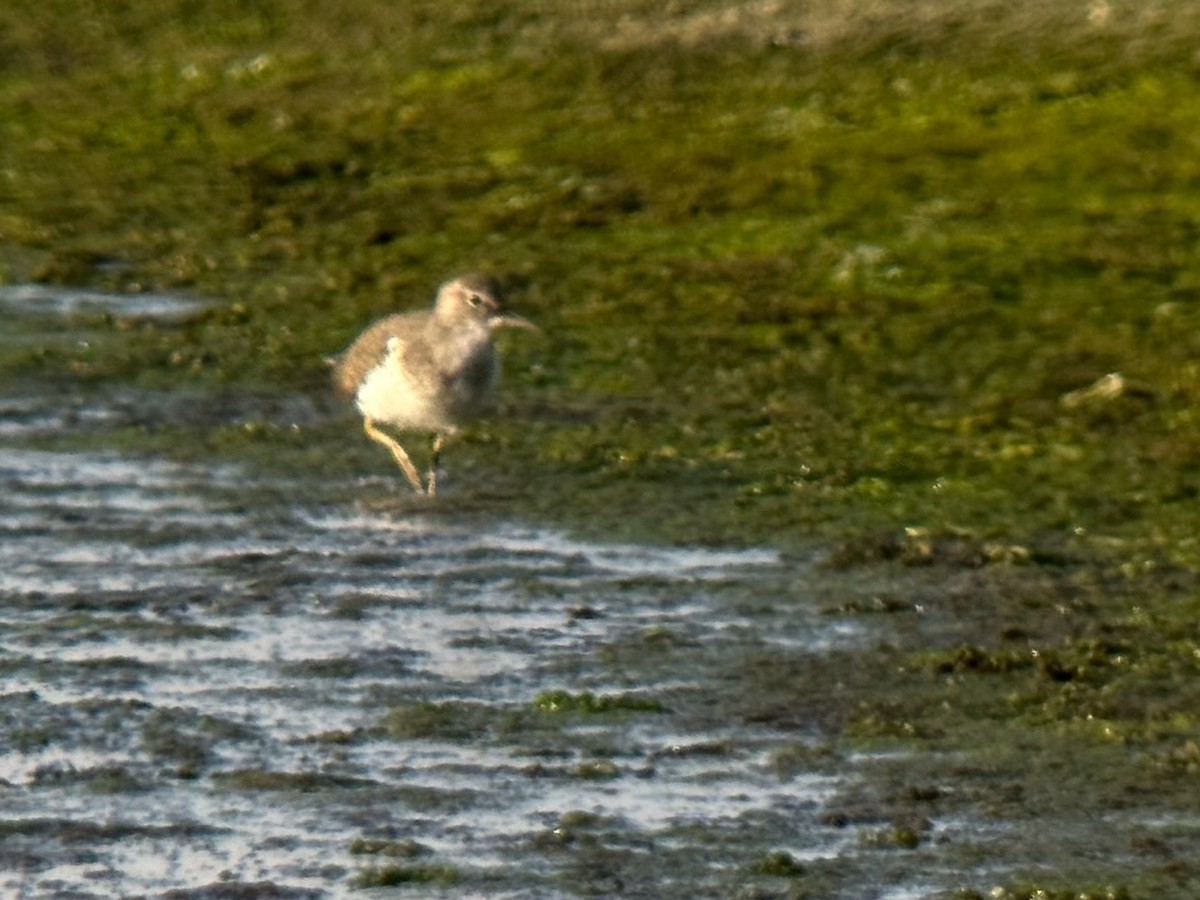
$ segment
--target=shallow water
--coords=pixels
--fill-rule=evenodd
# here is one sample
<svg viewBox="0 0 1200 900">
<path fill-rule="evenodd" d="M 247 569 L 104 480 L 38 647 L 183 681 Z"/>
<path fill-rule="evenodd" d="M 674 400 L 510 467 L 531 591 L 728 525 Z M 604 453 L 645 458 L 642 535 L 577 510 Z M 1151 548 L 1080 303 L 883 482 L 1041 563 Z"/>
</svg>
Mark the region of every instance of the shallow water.
<svg viewBox="0 0 1200 900">
<path fill-rule="evenodd" d="M 149 292 L 133 294 L 126 294 L 38 284 L 18 284 L 14 285 L 0 285 L 0 310 L 27 318 L 34 316 L 52 317 L 61 321 L 63 317 L 100 314 L 132 319 L 165 322 L 180 322 L 192 317 L 205 308 L 205 303 L 172 295 Z"/>
<path fill-rule="evenodd" d="M 348 849 L 356 837 L 414 841 L 430 859 L 514 889 L 506 870 L 551 877 L 556 866 L 537 842 L 553 840 L 563 814 L 578 810 L 625 842 L 679 842 L 693 822 L 719 833 L 757 819 L 788 821 L 788 848 L 798 859 L 837 852 L 842 836 L 809 821 L 837 779 L 817 772 L 780 778 L 767 763 L 774 737 L 731 726 L 679 732 L 677 718 L 656 711 L 567 717 L 531 712 L 534 699 L 546 690 L 656 698 L 693 685 L 701 672 L 664 670 L 658 680 L 631 685 L 596 660 L 596 648 L 656 629 L 730 653 L 747 642 L 819 643 L 855 639 L 822 620 L 757 621 L 725 602 L 779 572 L 780 562 L 771 552 L 720 553 L 578 543 L 556 533 L 509 525 L 478 531 L 433 518 L 287 504 L 269 508 L 242 504 L 239 471 L 12 448 L 0 458 L 3 510 L 0 549 L 0 691 L 8 719 L 0 766 L 5 792 L 5 850 L 17 860 L 0 877 L 5 893 L 35 896 L 57 891 L 129 895 L 224 880 L 334 889 L 364 864 Z M 382 724 L 393 704 L 467 702 L 487 719 L 516 711 L 535 717 L 528 725 L 468 727 L 469 734 L 396 739 Z M 247 772 L 293 777 L 261 788 Z M 299 495 L 301 485 L 276 485 L 275 496 Z M 595 778 L 581 765 L 603 760 Z"/>
</svg>

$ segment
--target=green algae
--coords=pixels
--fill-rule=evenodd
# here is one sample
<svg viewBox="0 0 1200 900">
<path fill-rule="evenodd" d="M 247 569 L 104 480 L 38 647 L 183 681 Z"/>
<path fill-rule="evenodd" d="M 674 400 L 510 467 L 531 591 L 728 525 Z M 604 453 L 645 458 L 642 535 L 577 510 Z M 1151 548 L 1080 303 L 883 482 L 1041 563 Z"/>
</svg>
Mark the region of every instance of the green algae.
<svg viewBox="0 0 1200 900">
<path fill-rule="evenodd" d="M 427 702 L 409 703 L 393 707 L 386 716 L 383 725 L 386 732 L 391 738 L 398 740 L 427 739 L 456 740 L 476 740 L 491 733 L 504 714 L 485 704 L 450 701 L 437 703 Z"/>
<path fill-rule="evenodd" d="M 254 792 L 309 793 L 324 791 L 355 789 L 368 789 L 378 787 L 377 783 L 366 779 L 311 772 L 283 772 L 259 769 L 242 769 L 231 771 L 214 773 L 212 777 L 215 784 L 226 790 Z"/>
<path fill-rule="evenodd" d="M 117 383 L 177 394 L 177 403 L 86 437 L 124 451 L 232 461 L 320 480 L 331 497 L 355 498 L 358 475 L 390 475 L 389 464 L 329 400 L 323 361 L 375 315 L 426 301 L 436 281 L 462 268 L 490 267 L 510 281 L 517 308 L 545 327 L 543 340 L 507 341 L 503 415 L 470 431 L 445 457 L 455 488 L 437 515 L 514 515 L 612 539 L 797 547 L 834 544 L 814 585 L 830 617 L 885 617 L 892 634 L 872 647 L 808 658 L 755 647 L 718 670 L 739 695 L 716 700 L 731 721 L 790 731 L 816 730 L 852 747 L 972 754 L 984 768 L 929 775 L 967 808 L 1034 821 L 1081 795 L 1114 809 L 1136 794 L 1170 810 L 1194 801 L 1195 743 L 1197 476 L 1200 464 L 1196 138 L 1200 103 L 1194 47 L 1200 24 L 1190 3 L 1098 4 L 1094 21 L 1075 7 L 962 0 L 913 16 L 908 4 L 822 3 L 809 10 L 713 15 L 719 4 L 606 4 L 607 15 L 520 4 L 395 4 L 358 0 L 331 13 L 288 1 L 85 10 L 54 1 L 0 10 L 0 279 L 180 293 L 214 302 L 193 321 L 171 324 L 103 316 L 77 320 L 55 335 L 40 320 L 0 343 L 0 371 L 15 390 L 96 391 Z M 394 708 L 380 725 L 394 739 L 473 740 L 532 727 L 527 714 L 420 702 Z M 683 635 L 661 626 L 596 651 L 615 670 L 711 662 Z M 168 723 L 143 734 L 154 753 L 189 774 L 208 764 L 207 736 Z M 605 713 L 611 697 L 550 691 L 533 702 L 538 712 Z M 863 833 L 885 846 L 914 800 L 871 803 Z M 318 790 L 269 771 L 217 777 L 234 790 Z M 303 419 L 270 404 L 226 409 L 223 397 L 312 397 L 319 414 Z M 1189 896 L 1189 871 L 1138 876 L 1161 896 Z M 181 626 L 127 622 L 123 630 L 161 640 Z M 1091 890 L 1003 887 L 1014 897 Z M 368 502 L 404 515 L 411 501 L 385 496 Z M 1024 791 L 1017 799 L 995 786 L 998 773 Z M 337 662 L 296 674 L 341 675 Z M 87 630 L 83 618 L 47 626 Z"/>
<path fill-rule="evenodd" d="M 871 828 L 860 831 L 858 838 L 859 845 L 868 849 L 897 849 L 912 850 L 917 848 L 923 840 L 923 828 L 919 825 L 915 826 L 911 824 L 902 823 L 883 828 Z"/>
<path fill-rule="evenodd" d="M 151 788 L 146 778 L 120 765 L 106 765 L 82 769 L 67 767 L 47 766 L 37 771 L 31 781 L 32 785 L 42 788 L 49 787 L 57 788 L 77 784 L 92 793 L 104 795 L 119 795 L 150 790 Z"/>
<path fill-rule="evenodd" d="M 569 770 L 572 777 L 587 781 L 605 781 L 621 777 L 621 768 L 611 760 L 605 759 L 580 761 Z"/>
<path fill-rule="evenodd" d="M 785 851 L 776 851 L 765 855 L 753 864 L 752 871 L 759 874 L 783 878 L 797 878 L 803 876 L 806 872 L 806 868 L 790 854 Z"/>
<path fill-rule="evenodd" d="M 532 704 L 535 709 L 544 713 L 588 715 L 629 712 L 664 712 L 665 708 L 662 703 L 651 698 L 626 695 L 596 695 L 590 692 L 575 694 L 562 690 L 542 692 L 533 699 Z"/>
<path fill-rule="evenodd" d="M 427 847 L 414 841 L 399 841 L 369 838 L 357 838 L 349 844 L 348 851 L 353 855 L 360 855 L 381 856 L 403 858 L 412 858 L 429 855 L 432 851 Z"/>
<path fill-rule="evenodd" d="M 461 877 L 458 869 L 451 866 L 414 866 L 387 865 L 378 867 L 370 867 L 355 875 L 350 882 L 351 886 L 358 889 L 364 889 L 410 885 L 424 885 L 433 884 L 446 886 L 455 884 Z"/>
<path fill-rule="evenodd" d="M 8 242 L 15 258 L 44 255 L 25 275 L 134 290 L 156 287 L 216 297 L 216 307 L 187 327 L 136 326 L 102 354 L 61 346 L 36 359 L 6 356 L 5 371 L 69 372 L 79 380 L 130 378 L 161 385 L 271 385 L 318 393 L 326 377 L 321 362 L 370 318 L 397 305 L 421 303 L 447 270 L 487 264 L 508 274 L 520 307 L 547 327 L 545 341 L 509 341 L 509 414 L 458 448 L 460 465 L 512 490 L 536 466 L 541 490 L 515 492 L 515 511 L 682 540 L 743 541 L 874 524 L 952 525 L 1020 540 L 1044 530 L 1125 531 L 1152 524 L 1157 548 L 1190 529 L 1186 472 L 1194 455 L 1187 225 L 1196 197 L 1184 148 L 1195 127 L 1189 43 L 1196 17 L 1181 3 L 1153 22 L 1116 12 L 1102 25 L 1024 5 L 962 4 L 911 22 L 898 8 L 831 26 L 787 12 L 720 27 L 699 9 L 655 14 L 630 1 L 626 15 L 656 37 L 638 40 L 598 14 L 580 19 L 511 6 L 449 18 L 363 1 L 312 33 L 292 3 L 259 10 L 232 4 L 217 28 L 194 10 L 101 12 L 64 30 L 52 6 L 8 11 L 12 63 L 5 71 Z M 344 444 L 333 431 L 306 434 L 316 465 L 339 458 Z M 1114 371 L 1126 387 L 1112 395 L 1086 390 Z M 366 452 L 355 461 L 367 471 L 386 471 L 387 460 Z M 970 26 L 975 6 L 988 7 L 989 29 Z M 87 166 L 57 165 L 86 144 Z"/>
</svg>

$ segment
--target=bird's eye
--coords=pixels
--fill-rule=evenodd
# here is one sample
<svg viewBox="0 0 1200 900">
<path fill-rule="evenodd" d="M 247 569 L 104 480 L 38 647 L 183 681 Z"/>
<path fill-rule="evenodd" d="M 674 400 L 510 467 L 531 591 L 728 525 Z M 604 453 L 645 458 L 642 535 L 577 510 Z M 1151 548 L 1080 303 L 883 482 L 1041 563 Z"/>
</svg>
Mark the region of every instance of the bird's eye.
<svg viewBox="0 0 1200 900">
<path fill-rule="evenodd" d="M 479 294 L 471 293 L 467 297 L 468 303 L 473 307 L 478 307 L 483 303 L 483 298 Z"/>
</svg>

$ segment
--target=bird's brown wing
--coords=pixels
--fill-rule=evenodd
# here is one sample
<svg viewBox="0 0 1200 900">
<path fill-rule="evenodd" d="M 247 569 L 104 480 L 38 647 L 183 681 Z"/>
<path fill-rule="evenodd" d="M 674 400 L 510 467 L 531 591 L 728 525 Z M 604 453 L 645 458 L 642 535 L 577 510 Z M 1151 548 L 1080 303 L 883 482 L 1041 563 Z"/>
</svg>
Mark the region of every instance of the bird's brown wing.
<svg viewBox="0 0 1200 900">
<path fill-rule="evenodd" d="M 381 363 L 386 356 L 388 342 L 394 336 L 402 339 L 411 334 L 414 325 L 413 314 L 402 314 L 389 316 L 369 326 L 353 342 L 334 362 L 333 378 L 336 389 L 346 397 L 353 397 L 369 371 Z"/>
</svg>

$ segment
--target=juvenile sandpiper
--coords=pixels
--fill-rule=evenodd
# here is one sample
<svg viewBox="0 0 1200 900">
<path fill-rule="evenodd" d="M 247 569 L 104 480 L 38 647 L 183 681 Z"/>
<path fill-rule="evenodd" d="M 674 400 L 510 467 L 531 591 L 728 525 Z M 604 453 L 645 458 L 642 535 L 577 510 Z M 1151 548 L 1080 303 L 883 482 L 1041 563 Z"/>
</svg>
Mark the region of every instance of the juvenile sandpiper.
<svg viewBox="0 0 1200 900">
<path fill-rule="evenodd" d="M 488 407 L 498 375 L 498 357 L 491 339 L 496 329 L 506 327 L 536 328 L 527 319 L 502 312 L 500 288 L 492 278 L 474 274 L 457 277 L 439 287 L 432 309 L 391 315 L 367 327 L 333 363 L 336 388 L 354 401 L 363 417 L 364 433 L 387 448 L 417 493 L 435 495 L 437 488 L 437 466 L 445 442 L 467 422 L 481 415 Z M 430 471 L 425 483 L 407 452 L 395 438 L 381 430 L 381 424 L 403 431 L 424 431 L 434 433 Z"/>
</svg>

